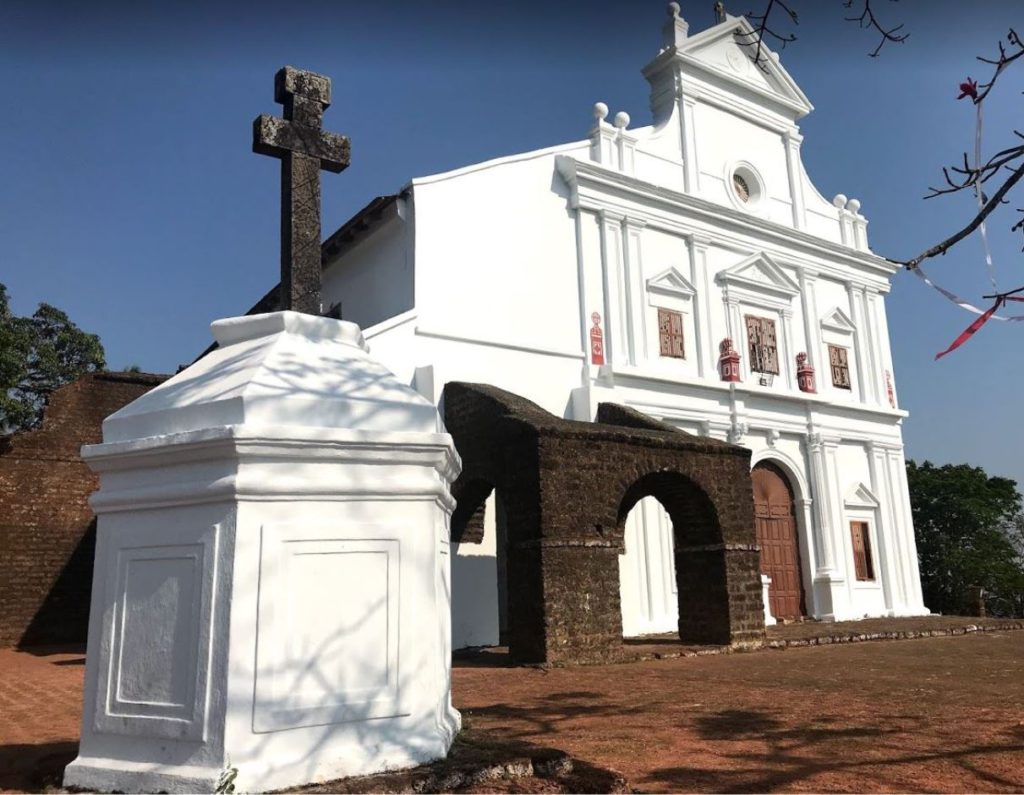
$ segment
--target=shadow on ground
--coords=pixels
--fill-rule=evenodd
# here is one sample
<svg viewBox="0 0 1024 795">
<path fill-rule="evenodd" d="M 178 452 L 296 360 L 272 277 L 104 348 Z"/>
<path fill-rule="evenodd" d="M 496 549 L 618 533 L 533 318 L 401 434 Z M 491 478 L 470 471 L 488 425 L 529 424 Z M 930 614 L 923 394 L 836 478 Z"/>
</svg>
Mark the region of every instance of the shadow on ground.
<svg viewBox="0 0 1024 795">
<path fill-rule="evenodd" d="M 32 745 L 10 745 L 0 746 L 0 791 L 16 791 L 41 792 L 61 787 L 64 768 L 77 756 L 78 742 L 55 742 Z"/>
</svg>

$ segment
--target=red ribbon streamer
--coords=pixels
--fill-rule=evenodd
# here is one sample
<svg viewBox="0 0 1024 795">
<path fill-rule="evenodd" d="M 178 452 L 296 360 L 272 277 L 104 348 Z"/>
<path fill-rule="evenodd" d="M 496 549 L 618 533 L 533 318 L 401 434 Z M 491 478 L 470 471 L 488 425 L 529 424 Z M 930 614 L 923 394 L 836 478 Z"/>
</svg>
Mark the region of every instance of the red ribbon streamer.
<svg viewBox="0 0 1024 795">
<path fill-rule="evenodd" d="M 1003 304 L 1008 298 L 1005 296 L 997 298 L 996 302 L 965 329 L 953 342 L 946 350 L 937 354 L 935 358 L 937 360 L 952 352 L 963 344 L 980 329 Z M 1015 298 L 1011 300 L 1021 300 Z"/>
</svg>

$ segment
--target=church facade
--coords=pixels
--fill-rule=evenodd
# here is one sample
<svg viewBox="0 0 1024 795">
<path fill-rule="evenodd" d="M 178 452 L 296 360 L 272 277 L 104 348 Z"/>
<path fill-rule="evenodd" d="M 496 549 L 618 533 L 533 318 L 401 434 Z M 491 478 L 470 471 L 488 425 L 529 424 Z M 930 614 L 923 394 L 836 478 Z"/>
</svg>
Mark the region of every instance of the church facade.
<svg viewBox="0 0 1024 795">
<path fill-rule="evenodd" d="M 600 402 L 619 403 L 688 432 L 740 444 L 751 449 L 756 530 L 772 619 L 924 615 L 906 478 L 901 426 L 884 300 L 897 267 L 870 250 L 859 201 L 840 195 L 829 201 L 816 190 L 802 166 L 799 120 L 813 108 L 774 54 L 764 50 L 756 63 L 747 20 L 733 17 L 693 35 L 673 3 L 663 33 L 663 48 L 642 71 L 650 86 L 651 125 L 633 128 L 628 115 L 597 103 L 589 136 L 582 140 L 412 180 L 398 195 L 379 198 L 325 241 L 324 306 L 339 304 L 342 317 L 360 324 L 374 355 L 427 398 L 437 403 L 447 382 L 487 383 L 527 398 L 559 417 L 592 422 Z M 646 497 L 629 513 L 620 563 L 620 597 L 625 636 L 676 630 L 679 610 L 671 522 L 661 503 Z M 500 497 L 491 496 L 481 539 L 452 546 L 453 647 L 498 643 L 505 596 Z"/>
</svg>

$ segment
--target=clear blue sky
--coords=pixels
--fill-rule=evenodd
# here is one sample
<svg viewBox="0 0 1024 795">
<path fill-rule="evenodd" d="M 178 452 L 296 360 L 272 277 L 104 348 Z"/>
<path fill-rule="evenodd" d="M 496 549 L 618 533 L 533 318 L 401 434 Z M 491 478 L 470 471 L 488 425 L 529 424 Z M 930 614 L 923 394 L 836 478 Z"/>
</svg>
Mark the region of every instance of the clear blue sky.
<svg viewBox="0 0 1024 795">
<path fill-rule="evenodd" d="M 324 174 L 324 227 L 326 235 L 374 196 L 398 190 L 411 177 L 585 137 L 595 100 L 631 114 L 634 127 L 648 123 L 647 87 L 638 70 L 658 51 L 665 4 L 659 0 L 620 2 L 259 2 L 59 2 L 6 0 L 0 10 L 0 69 L 4 76 L 5 111 L 0 127 L 0 281 L 8 285 L 16 313 L 29 314 L 41 300 L 60 306 L 82 327 L 101 335 L 111 368 L 137 364 L 149 371 L 172 371 L 208 345 L 210 320 L 244 312 L 278 277 L 278 166 L 250 152 L 252 119 L 261 112 L 280 112 L 272 97 L 273 73 L 286 63 L 332 76 L 335 96 L 325 126 L 352 137 L 353 165 L 341 175 Z M 934 243 L 970 215 L 968 197 L 921 201 L 927 186 L 971 144 L 973 108 L 954 99 L 963 77 L 985 75 L 974 56 L 991 53 L 1012 24 L 1024 31 L 1022 7 L 1012 0 L 972 3 L 937 0 L 874 1 L 884 19 L 905 22 L 911 39 L 870 60 L 874 36 L 845 21 L 841 0 L 790 0 L 801 13 L 797 41 L 782 52 L 783 63 L 817 107 L 803 122 L 804 159 L 813 180 L 826 197 L 839 192 L 861 199 L 875 252 L 905 258 Z M 1024 482 L 1021 352 L 1024 324 L 991 323 L 973 341 L 939 363 L 932 360 L 972 319 L 906 274 L 899 274 L 888 302 L 898 390 L 911 416 L 904 429 L 909 456 L 941 462 L 970 462 Z M 944 283 L 973 297 L 986 292 L 979 242 L 973 238 L 930 268 Z M 1011 142 L 1010 129 L 1020 118 L 1023 65 L 1008 75 L 987 106 L 988 149 Z M 1024 284 L 1020 239 L 1010 237 L 1008 213 L 991 225 L 997 261 L 1007 287 Z M 711 1 L 681 2 L 694 32 L 712 23 Z M 762 0 L 726 3 L 735 15 L 764 6 Z"/>
</svg>

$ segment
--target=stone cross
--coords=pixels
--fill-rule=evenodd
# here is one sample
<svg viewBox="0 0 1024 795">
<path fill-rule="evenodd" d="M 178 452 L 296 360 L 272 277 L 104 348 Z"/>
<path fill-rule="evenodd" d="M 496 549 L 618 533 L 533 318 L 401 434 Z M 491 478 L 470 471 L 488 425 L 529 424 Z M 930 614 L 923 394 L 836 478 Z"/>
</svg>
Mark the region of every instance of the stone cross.
<svg viewBox="0 0 1024 795">
<path fill-rule="evenodd" d="M 280 308 L 319 315 L 321 311 L 321 209 L 320 168 L 339 174 L 350 163 L 350 143 L 349 138 L 322 130 L 322 117 L 331 100 L 331 82 L 328 77 L 286 66 L 275 74 L 275 101 L 284 106 L 284 119 L 264 114 L 255 119 L 253 125 L 253 152 L 281 158 L 282 169 L 281 192 L 281 261 Z"/>
</svg>

